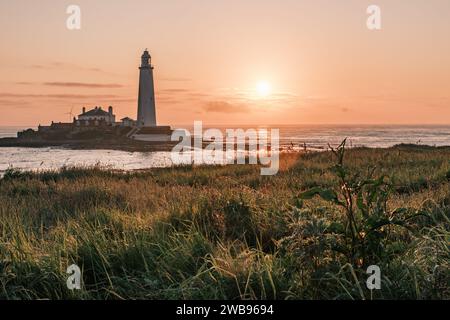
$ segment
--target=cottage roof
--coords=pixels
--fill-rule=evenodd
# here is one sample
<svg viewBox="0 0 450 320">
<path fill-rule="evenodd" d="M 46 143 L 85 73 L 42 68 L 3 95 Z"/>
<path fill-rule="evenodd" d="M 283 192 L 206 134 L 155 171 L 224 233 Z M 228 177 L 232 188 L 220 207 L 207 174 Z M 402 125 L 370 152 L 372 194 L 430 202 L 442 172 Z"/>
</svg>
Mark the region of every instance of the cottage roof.
<svg viewBox="0 0 450 320">
<path fill-rule="evenodd" d="M 95 108 L 79 115 L 80 116 L 106 116 L 110 114 L 106 111 L 105 111 L 100 108 Z"/>
</svg>

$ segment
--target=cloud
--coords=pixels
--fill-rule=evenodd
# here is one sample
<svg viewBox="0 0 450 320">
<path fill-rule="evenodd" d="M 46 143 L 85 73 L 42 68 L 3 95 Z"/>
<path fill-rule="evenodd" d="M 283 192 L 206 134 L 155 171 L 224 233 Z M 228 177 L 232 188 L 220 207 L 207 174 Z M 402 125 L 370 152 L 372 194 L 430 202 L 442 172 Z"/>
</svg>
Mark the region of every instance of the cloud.
<svg viewBox="0 0 450 320">
<path fill-rule="evenodd" d="M 182 103 L 186 101 L 186 99 L 178 98 L 170 96 L 157 96 L 156 99 L 156 103 L 173 104 L 177 104 Z"/>
<path fill-rule="evenodd" d="M 188 94 L 190 97 L 195 98 L 200 98 L 209 97 L 210 95 L 211 94 L 203 93 L 196 92 L 192 92 Z"/>
<path fill-rule="evenodd" d="M 29 67 L 32 69 L 48 69 L 52 68 L 50 66 L 38 65 L 30 65 Z"/>
<path fill-rule="evenodd" d="M 177 82 L 187 82 L 193 80 L 189 78 L 175 77 L 161 77 L 163 78 L 158 78 L 159 81 Z"/>
<path fill-rule="evenodd" d="M 180 102 L 193 101 L 197 101 L 202 100 L 210 96 L 210 94 L 206 93 L 197 92 L 189 89 L 179 88 L 170 88 L 166 89 L 161 89 L 156 92 L 157 100 L 162 101 L 175 101 Z"/>
<path fill-rule="evenodd" d="M 42 83 L 47 86 L 70 87 L 74 87 L 93 88 L 120 88 L 124 86 L 122 85 L 113 83 L 111 84 L 91 83 L 71 82 L 45 82 L 47 83 Z"/>
<path fill-rule="evenodd" d="M 92 88 L 120 88 L 124 87 L 123 85 L 115 83 L 103 84 L 105 83 L 94 83 L 72 82 L 46 82 L 42 83 L 34 82 L 27 82 L 21 81 L 23 82 L 15 82 L 15 84 L 22 85 L 40 85 L 56 87 L 71 87 Z"/>
<path fill-rule="evenodd" d="M 233 104 L 226 101 L 208 101 L 203 107 L 204 110 L 208 112 L 227 113 L 243 113 L 248 112 L 248 108 L 246 105 L 240 104 Z"/>
<path fill-rule="evenodd" d="M 0 107 L 12 107 L 12 106 L 16 108 L 30 108 L 31 106 L 32 105 L 28 102 L 30 101 L 18 100 L 16 100 L 0 99 Z"/>
<path fill-rule="evenodd" d="M 93 99 L 100 99 L 121 98 L 120 96 L 107 94 L 105 95 L 94 95 L 72 94 L 27 94 L 5 93 L 0 93 L 0 98 L 38 98 L 65 99 L 86 99 L 84 98 Z"/>
<path fill-rule="evenodd" d="M 191 90 L 178 88 L 174 88 L 172 89 L 165 89 L 159 90 L 158 94 L 159 93 L 161 94 L 170 93 L 187 93 Z"/>
<path fill-rule="evenodd" d="M 44 64 L 37 64 L 29 65 L 28 67 L 32 69 L 46 70 L 63 69 L 65 69 L 87 71 L 106 74 L 114 75 L 116 74 L 96 67 L 86 67 L 74 64 L 69 63 L 55 62 L 50 62 L 52 63 Z"/>
<path fill-rule="evenodd" d="M 136 102 L 137 104 L 137 98 L 116 98 L 108 100 L 109 101 L 112 103 L 129 102 Z"/>
</svg>

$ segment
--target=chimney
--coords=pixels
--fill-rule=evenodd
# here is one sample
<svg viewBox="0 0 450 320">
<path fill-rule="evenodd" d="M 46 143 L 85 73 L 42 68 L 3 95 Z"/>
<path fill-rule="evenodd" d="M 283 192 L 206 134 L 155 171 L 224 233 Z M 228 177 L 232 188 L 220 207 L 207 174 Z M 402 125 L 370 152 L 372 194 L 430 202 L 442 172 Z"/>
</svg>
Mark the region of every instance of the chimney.
<svg viewBox="0 0 450 320">
<path fill-rule="evenodd" d="M 113 107 L 111 106 L 109 106 L 108 110 L 110 115 L 114 114 L 113 113 Z"/>
<path fill-rule="evenodd" d="M 82 109 L 82 110 L 83 115 L 86 111 L 86 108 L 84 106 Z"/>
</svg>

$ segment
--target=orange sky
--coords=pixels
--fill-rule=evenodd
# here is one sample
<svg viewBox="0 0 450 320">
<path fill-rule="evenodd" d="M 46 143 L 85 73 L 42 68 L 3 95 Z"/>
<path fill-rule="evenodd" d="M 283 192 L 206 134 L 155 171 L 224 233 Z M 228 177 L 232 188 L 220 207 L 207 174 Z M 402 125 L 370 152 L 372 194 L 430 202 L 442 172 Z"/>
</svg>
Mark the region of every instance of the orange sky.
<svg viewBox="0 0 450 320">
<path fill-rule="evenodd" d="M 130 116 L 136 119 L 138 67 L 142 50 L 148 47 L 155 67 L 157 116 L 159 124 L 191 124 L 195 120 L 202 120 L 208 124 L 222 124 L 375 123 L 379 124 L 450 123 L 450 1 L 446 0 L 370 0 L 277 0 L 135 0 L 131 1 L 95 0 L 64 1 L 60 0 L 0 0 L 0 125 L 34 125 L 69 120 L 68 111 L 78 115 L 83 107 L 114 105 L 117 117 Z M 366 8 L 371 4 L 380 5 L 382 12 L 382 31 L 369 31 L 366 26 Z M 71 4 L 80 5 L 82 14 L 82 30 L 71 31 L 66 28 L 66 7 Z M 264 81 L 270 89 L 267 95 L 258 92 L 258 85 Z"/>
</svg>

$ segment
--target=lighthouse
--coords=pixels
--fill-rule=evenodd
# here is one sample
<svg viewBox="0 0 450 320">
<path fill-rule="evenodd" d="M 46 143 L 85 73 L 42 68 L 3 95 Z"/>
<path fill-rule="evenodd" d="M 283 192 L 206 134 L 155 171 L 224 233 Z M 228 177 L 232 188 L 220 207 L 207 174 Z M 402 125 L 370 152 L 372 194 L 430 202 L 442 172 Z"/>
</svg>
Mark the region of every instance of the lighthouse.
<svg viewBox="0 0 450 320">
<path fill-rule="evenodd" d="M 138 111 L 136 125 L 128 134 L 129 137 L 135 140 L 151 142 L 165 142 L 170 141 L 172 133 L 173 132 L 170 126 L 158 126 L 156 122 L 155 99 L 154 89 L 153 68 L 151 64 L 151 57 L 147 49 L 146 49 L 141 57 L 141 65 L 139 68 L 140 72 L 139 81 L 138 106 Z"/>
<path fill-rule="evenodd" d="M 156 125 L 155 96 L 154 91 L 153 68 L 151 64 L 151 57 L 147 49 L 146 49 L 141 57 L 141 66 L 139 67 L 140 71 L 139 82 L 138 107 L 137 124 L 138 127 L 155 127 Z"/>
</svg>

